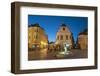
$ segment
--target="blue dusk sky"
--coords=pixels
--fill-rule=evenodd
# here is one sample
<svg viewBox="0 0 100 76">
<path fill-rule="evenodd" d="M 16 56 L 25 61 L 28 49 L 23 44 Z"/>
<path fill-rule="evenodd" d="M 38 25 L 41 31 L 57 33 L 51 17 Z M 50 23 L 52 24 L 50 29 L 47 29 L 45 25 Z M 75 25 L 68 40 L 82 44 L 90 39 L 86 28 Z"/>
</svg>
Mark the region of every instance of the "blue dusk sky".
<svg viewBox="0 0 100 76">
<path fill-rule="evenodd" d="M 78 34 L 85 29 L 88 28 L 88 17 L 77 17 L 71 16 L 73 17 L 69 16 L 54 16 L 40 15 L 28 15 L 28 26 L 32 24 L 38 23 L 43 29 L 44 27 L 45 32 L 48 36 L 48 38 L 49 42 L 57 40 L 56 39 L 56 34 L 59 28 L 62 24 L 66 24 L 69 28 L 70 30 L 73 34 L 74 39 L 76 42 Z"/>
</svg>

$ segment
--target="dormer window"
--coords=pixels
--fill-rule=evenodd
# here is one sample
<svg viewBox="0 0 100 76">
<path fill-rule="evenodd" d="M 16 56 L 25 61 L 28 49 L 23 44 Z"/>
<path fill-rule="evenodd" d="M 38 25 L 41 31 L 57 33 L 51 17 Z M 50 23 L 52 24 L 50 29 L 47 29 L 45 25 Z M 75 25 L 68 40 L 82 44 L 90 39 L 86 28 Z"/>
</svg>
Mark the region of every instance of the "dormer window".
<svg viewBox="0 0 100 76">
<path fill-rule="evenodd" d="M 63 31 L 65 31 L 65 28 L 63 26 Z"/>
</svg>

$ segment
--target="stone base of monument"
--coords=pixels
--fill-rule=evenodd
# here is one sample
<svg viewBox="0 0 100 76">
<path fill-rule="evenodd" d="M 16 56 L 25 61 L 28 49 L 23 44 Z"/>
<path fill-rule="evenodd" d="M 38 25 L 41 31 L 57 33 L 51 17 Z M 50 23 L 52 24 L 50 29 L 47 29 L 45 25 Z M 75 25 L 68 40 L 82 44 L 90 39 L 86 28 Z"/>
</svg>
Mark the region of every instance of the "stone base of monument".
<svg viewBox="0 0 100 76">
<path fill-rule="evenodd" d="M 65 52 L 62 51 L 62 52 L 57 53 L 56 56 L 58 58 L 63 58 L 71 55 L 73 53 L 69 51 Z"/>
<path fill-rule="evenodd" d="M 63 44 L 64 48 L 63 47 L 64 50 L 57 53 L 56 56 L 58 58 L 65 58 L 71 55 L 73 53 L 69 51 L 68 48 L 69 48 L 71 44 L 67 43 L 69 42 L 67 41 Z"/>
</svg>

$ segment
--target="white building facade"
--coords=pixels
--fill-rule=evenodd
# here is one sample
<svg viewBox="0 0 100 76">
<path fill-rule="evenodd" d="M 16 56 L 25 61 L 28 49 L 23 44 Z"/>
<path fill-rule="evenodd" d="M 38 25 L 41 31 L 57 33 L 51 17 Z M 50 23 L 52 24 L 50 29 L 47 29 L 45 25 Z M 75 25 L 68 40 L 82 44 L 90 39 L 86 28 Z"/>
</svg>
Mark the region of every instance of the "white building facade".
<svg viewBox="0 0 100 76">
<path fill-rule="evenodd" d="M 56 35 L 56 40 L 55 44 L 62 46 L 63 46 L 66 41 L 70 46 L 71 49 L 73 46 L 73 39 L 72 41 L 73 37 L 72 39 L 72 34 L 68 27 L 64 24 L 62 24 L 59 29 Z"/>
</svg>

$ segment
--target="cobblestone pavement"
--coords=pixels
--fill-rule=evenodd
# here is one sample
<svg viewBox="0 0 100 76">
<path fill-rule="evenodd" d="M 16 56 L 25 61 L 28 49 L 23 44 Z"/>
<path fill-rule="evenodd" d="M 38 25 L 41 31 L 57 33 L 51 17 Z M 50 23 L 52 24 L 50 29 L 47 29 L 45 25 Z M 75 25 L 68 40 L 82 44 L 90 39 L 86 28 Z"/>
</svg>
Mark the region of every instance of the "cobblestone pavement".
<svg viewBox="0 0 100 76">
<path fill-rule="evenodd" d="M 34 50 L 28 51 L 28 60 L 45 60 L 58 59 L 74 59 L 79 58 L 77 59 L 82 58 L 87 58 L 88 56 L 88 50 L 72 49 L 70 51 L 71 54 L 61 57 L 57 57 L 56 55 L 60 52 L 58 51 L 54 51 L 56 50 L 49 51 L 46 49 L 42 49 L 40 50 Z"/>
</svg>

